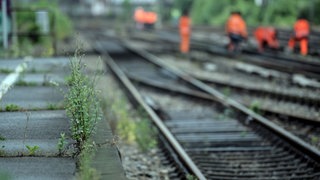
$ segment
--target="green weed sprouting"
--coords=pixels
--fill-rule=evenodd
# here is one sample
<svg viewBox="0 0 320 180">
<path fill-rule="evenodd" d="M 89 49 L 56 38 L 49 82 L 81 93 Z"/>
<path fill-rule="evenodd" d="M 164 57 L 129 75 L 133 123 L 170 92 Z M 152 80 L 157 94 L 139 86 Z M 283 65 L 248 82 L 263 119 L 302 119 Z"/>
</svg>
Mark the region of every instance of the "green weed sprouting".
<svg viewBox="0 0 320 180">
<path fill-rule="evenodd" d="M 27 82 L 23 80 L 19 79 L 21 80 L 18 80 L 15 84 L 15 86 L 37 86 L 37 83 L 33 82 Z"/>
<path fill-rule="evenodd" d="M 136 125 L 134 121 L 130 119 L 130 116 L 127 110 L 126 109 L 126 102 L 122 99 L 117 99 L 112 105 L 112 111 L 114 111 L 117 119 L 117 132 L 122 139 L 128 143 L 133 143 L 136 139 L 136 134 L 135 136 L 136 129 Z"/>
<path fill-rule="evenodd" d="M 256 101 L 254 101 L 250 104 L 249 109 L 258 114 L 261 114 L 261 103 L 260 102 L 255 100 Z"/>
<path fill-rule="evenodd" d="M 29 156 L 31 156 L 35 155 L 35 153 L 39 148 L 39 146 L 32 146 L 26 145 L 26 149 L 27 148 L 29 152 Z"/>
<path fill-rule="evenodd" d="M 79 155 L 79 161 L 80 165 L 79 168 L 79 172 L 76 179 L 83 180 L 96 180 L 101 179 L 101 176 L 98 171 L 91 166 L 92 164 L 92 160 L 95 155 L 96 150 L 95 147 L 96 147 L 95 144 L 90 144 L 87 142 L 86 141 L 83 147 L 84 147 L 82 151 Z"/>
<path fill-rule="evenodd" d="M 146 119 L 143 119 L 137 123 L 136 128 L 136 133 L 135 131 L 136 136 L 136 140 L 139 146 L 142 151 L 146 151 L 150 149 L 151 148 L 155 148 L 157 144 L 156 137 L 156 131 L 154 127 L 153 129 L 150 123 L 151 122 Z"/>
<path fill-rule="evenodd" d="M 66 140 L 65 133 L 60 133 L 60 137 L 58 141 L 57 147 L 60 155 L 61 155 L 66 145 Z"/>
<path fill-rule="evenodd" d="M 190 174 L 187 174 L 186 177 L 187 180 L 197 180 L 199 179 L 195 176 Z"/>
<path fill-rule="evenodd" d="M 22 110 L 21 109 L 18 105 L 13 104 L 9 104 L 5 106 L 5 110 L 10 112 Z"/>
<path fill-rule="evenodd" d="M 8 69 L 0 68 L 0 73 L 7 74 L 13 73 L 14 71 L 15 70 Z"/>
<path fill-rule="evenodd" d="M 94 131 L 97 121 L 101 119 L 102 113 L 100 107 L 100 102 L 98 99 L 97 92 L 94 88 L 95 83 L 97 79 L 89 79 L 83 72 L 85 68 L 81 61 L 82 61 L 83 56 L 78 48 L 75 53 L 73 58 L 70 60 L 71 74 L 67 84 L 69 90 L 65 96 L 66 112 L 68 116 L 71 120 L 71 128 L 72 138 L 76 141 L 77 149 L 78 147 L 80 152 L 84 147 L 85 142 L 89 139 L 91 135 Z"/>
<path fill-rule="evenodd" d="M 59 104 L 49 103 L 48 105 L 47 103 L 47 108 L 45 109 L 50 110 L 56 110 L 63 109 L 63 105 Z"/>
</svg>

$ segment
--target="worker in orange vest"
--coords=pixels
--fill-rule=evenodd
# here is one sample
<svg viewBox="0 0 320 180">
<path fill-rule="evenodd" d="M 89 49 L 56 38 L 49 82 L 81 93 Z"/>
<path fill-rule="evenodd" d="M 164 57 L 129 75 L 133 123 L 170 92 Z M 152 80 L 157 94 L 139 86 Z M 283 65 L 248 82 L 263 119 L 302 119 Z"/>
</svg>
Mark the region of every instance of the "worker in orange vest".
<svg viewBox="0 0 320 180">
<path fill-rule="evenodd" d="M 307 55 L 308 53 L 308 37 L 310 33 L 310 27 L 309 23 L 305 18 L 301 17 L 300 16 L 296 22 L 295 21 L 294 28 L 294 33 L 291 37 L 288 43 L 288 47 L 290 52 L 292 52 L 295 46 L 296 41 L 297 42 L 300 42 L 300 54 L 303 55 Z"/>
<path fill-rule="evenodd" d="M 233 12 L 232 12 L 226 24 L 226 33 L 227 33 L 230 40 L 229 44 L 228 45 L 228 51 L 232 52 L 237 51 L 239 47 L 238 47 L 241 42 L 245 39 L 247 39 L 247 31 L 246 24 L 242 17 L 240 12 L 235 11 Z"/>
<path fill-rule="evenodd" d="M 182 15 L 179 20 L 179 31 L 181 40 L 180 41 L 180 52 L 185 54 L 189 52 L 190 47 L 190 43 L 191 27 L 191 21 L 189 17 L 188 16 L 188 11 L 186 10 L 184 10 Z"/>
<path fill-rule="evenodd" d="M 155 28 L 154 27 L 155 22 L 156 24 L 157 18 L 157 14 L 155 12 L 151 12 L 151 11 L 149 12 L 145 12 L 144 15 L 144 20 L 146 27 L 146 28 L 151 29 Z"/>
<path fill-rule="evenodd" d="M 263 52 L 265 48 L 276 49 L 280 48 L 279 47 L 279 43 L 277 39 L 277 32 L 275 28 L 271 27 L 259 27 L 254 31 L 254 35 L 259 47 L 258 46 L 259 52 Z"/>
<path fill-rule="evenodd" d="M 136 26 L 137 29 L 143 29 L 144 23 L 144 13 L 145 13 L 143 8 L 141 7 L 139 7 L 135 10 L 134 15 L 134 19 Z"/>
</svg>

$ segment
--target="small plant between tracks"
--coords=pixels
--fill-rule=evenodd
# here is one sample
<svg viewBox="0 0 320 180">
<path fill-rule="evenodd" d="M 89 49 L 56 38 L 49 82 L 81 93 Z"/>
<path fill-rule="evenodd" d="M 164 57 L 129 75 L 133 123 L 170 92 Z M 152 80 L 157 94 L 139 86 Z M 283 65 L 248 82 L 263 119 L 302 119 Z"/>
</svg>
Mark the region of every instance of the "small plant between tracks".
<svg viewBox="0 0 320 180">
<path fill-rule="evenodd" d="M 71 129 L 72 137 L 76 142 L 76 146 L 78 149 L 78 154 L 83 150 L 86 143 L 89 139 L 94 131 L 97 121 L 101 119 L 101 115 L 100 102 L 97 96 L 97 92 L 94 88 L 95 83 L 95 79 L 90 79 L 83 73 L 85 66 L 82 62 L 83 55 L 81 55 L 80 49 L 77 49 L 73 57 L 70 61 L 71 73 L 70 78 L 68 78 L 67 86 L 69 90 L 65 96 L 66 112 L 71 120 Z"/>
</svg>

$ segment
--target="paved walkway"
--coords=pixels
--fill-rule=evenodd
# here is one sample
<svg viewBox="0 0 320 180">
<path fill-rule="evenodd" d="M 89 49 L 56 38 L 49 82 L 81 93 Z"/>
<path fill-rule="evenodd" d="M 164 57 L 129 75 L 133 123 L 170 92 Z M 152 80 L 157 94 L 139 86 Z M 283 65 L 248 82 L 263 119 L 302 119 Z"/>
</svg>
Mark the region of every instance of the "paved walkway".
<svg viewBox="0 0 320 180">
<path fill-rule="evenodd" d="M 70 137 L 71 133 L 69 129 L 69 121 L 63 108 L 64 93 L 67 88 L 62 84 L 69 73 L 69 58 L 29 59 L 0 60 L 0 110 L 0 179 L 25 179 L 42 179 L 76 179 L 76 161 L 72 156 L 73 151 L 72 146 L 68 146 L 63 156 L 59 155 L 59 151 L 57 145 L 60 137 L 60 133 L 65 133 L 66 137 Z M 107 146 L 98 149 L 93 165 L 99 172 L 101 179 L 125 179 L 123 170 L 115 147 Z M 112 133 L 106 121 L 102 121 L 95 137 L 96 141 L 108 138 L 112 138 Z M 68 138 L 65 140 L 69 144 L 73 143 L 72 139 Z M 58 86 L 52 86 L 57 83 L 61 85 Z"/>
</svg>

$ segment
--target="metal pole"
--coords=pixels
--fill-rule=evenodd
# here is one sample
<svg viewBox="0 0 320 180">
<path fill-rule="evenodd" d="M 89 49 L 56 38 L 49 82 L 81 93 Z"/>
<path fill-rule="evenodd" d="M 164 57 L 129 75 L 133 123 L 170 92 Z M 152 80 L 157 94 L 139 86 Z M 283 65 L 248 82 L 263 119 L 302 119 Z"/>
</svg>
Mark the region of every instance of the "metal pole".
<svg viewBox="0 0 320 180">
<path fill-rule="evenodd" d="M 7 31 L 8 29 L 7 24 L 8 26 L 7 21 L 7 5 L 6 0 L 2 0 L 2 18 L 3 34 L 3 45 L 4 49 L 7 49 L 8 47 L 8 33 Z"/>
<path fill-rule="evenodd" d="M 53 15 L 53 21 L 52 30 L 53 28 L 52 32 L 53 30 L 52 34 L 53 42 L 54 56 L 57 56 L 57 41 L 56 26 L 56 15 L 55 13 L 51 11 L 51 12 Z"/>
</svg>

